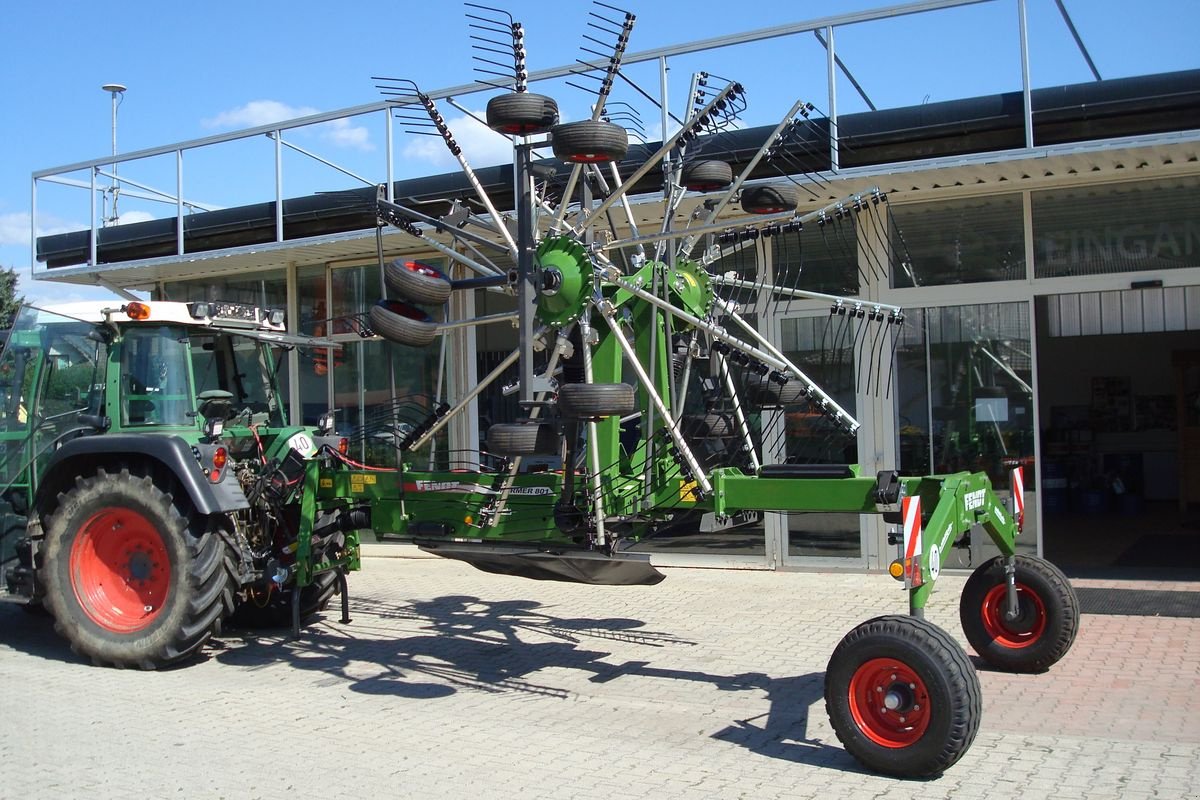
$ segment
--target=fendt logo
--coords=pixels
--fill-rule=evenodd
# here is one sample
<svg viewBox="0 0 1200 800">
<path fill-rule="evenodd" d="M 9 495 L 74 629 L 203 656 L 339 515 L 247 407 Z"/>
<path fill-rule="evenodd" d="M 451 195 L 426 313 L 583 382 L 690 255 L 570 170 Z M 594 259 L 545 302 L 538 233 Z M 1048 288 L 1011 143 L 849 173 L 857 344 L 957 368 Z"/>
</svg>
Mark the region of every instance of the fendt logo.
<svg viewBox="0 0 1200 800">
<path fill-rule="evenodd" d="M 964 497 L 964 506 L 965 510 L 972 510 L 984 507 L 986 494 L 985 490 L 981 489 L 967 493 Z"/>
</svg>

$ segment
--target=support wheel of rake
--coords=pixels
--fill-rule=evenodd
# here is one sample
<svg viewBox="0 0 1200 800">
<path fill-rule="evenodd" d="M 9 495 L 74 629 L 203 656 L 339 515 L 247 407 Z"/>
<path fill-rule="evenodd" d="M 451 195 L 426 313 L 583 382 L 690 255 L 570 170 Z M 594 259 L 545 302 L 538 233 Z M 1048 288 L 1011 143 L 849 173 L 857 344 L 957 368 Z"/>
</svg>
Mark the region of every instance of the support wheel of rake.
<svg viewBox="0 0 1200 800">
<path fill-rule="evenodd" d="M 566 162 L 577 163 L 600 163 L 618 161 L 626 155 L 629 147 L 628 132 L 620 126 L 609 122 L 594 120 L 584 120 L 576 122 L 566 123 L 554 126 L 551 132 L 553 153 L 556 157 Z"/>
<path fill-rule="evenodd" d="M 998 556 L 979 566 L 966 581 L 960 600 L 960 620 L 967 639 L 982 659 L 998 668 L 1021 673 L 1041 673 L 1065 656 L 1077 635 L 1080 617 L 1078 599 L 1066 576 L 1053 564 L 1038 557 L 1019 555 L 1015 559 L 1018 614 L 1011 620 L 1007 614 L 1007 587 L 1003 557 Z"/>
<path fill-rule="evenodd" d="M 740 203 L 743 210 L 751 214 L 773 214 L 796 210 L 798 202 L 797 188 L 789 184 L 778 184 L 744 188 L 741 193 Z"/>
<path fill-rule="evenodd" d="M 683 167 L 681 177 L 681 183 L 687 190 L 702 192 L 708 192 L 726 188 L 733 182 L 733 173 L 731 165 L 722 161 L 708 160 L 690 162 Z"/>
<path fill-rule="evenodd" d="M 370 327 L 384 338 L 392 342 L 413 347 L 425 347 L 432 343 L 437 335 L 437 326 L 428 313 L 417 307 L 400 301 L 380 300 L 369 311 Z"/>
<path fill-rule="evenodd" d="M 508 456 L 557 455 L 560 450 L 560 439 L 557 429 L 553 424 L 542 422 L 523 422 L 519 423 L 500 423 L 491 425 L 486 432 L 488 451 L 496 455 Z"/>
<path fill-rule="evenodd" d="M 755 373 L 747 376 L 745 380 L 745 386 L 749 400 L 757 406 L 769 408 L 794 405 L 802 402 L 808 396 L 808 390 L 801 380 L 792 379 L 782 384 L 765 375 L 760 375 Z"/>
<path fill-rule="evenodd" d="M 924 778 L 938 775 L 958 761 L 969 748 L 979 729 L 982 705 L 981 690 L 977 674 L 963 649 L 944 631 L 926 620 L 905 616 L 883 616 L 860 624 L 845 636 L 830 658 L 825 677 L 825 704 L 836 735 L 849 753 L 870 770 L 906 778 Z"/>
<path fill-rule="evenodd" d="M 100 665 L 153 669 L 180 661 L 197 652 L 220 627 L 229 593 L 224 540 L 210 529 L 198 534 L 188 528 L 189 509 L 182 507 L 148 477 L 135 477 L 126 470 L 111 475 L 100 469 L 94 476 L 77 478 L 74 487 L 63 494 L 48 522 L 39 577 L 46 589 L 46 602 L 56 621 L 56 630 L 71 642 L 72 648 Z"/>
<path fill-rule="evenodd" d="M 420 262 L 397 259 L 385 265 L 384 270 L 385 281 L 388 288 L 402 299 L 416 304 L 439 306 L 445 303 L 451 292 L 451 284 L 446 275 L 438 269 Z"/>
<path fill-rule="evenodd" d="M 561 416 L 568 419 L 596 419 L 615 416 L 627 416 L 638 410 L 636 392 L 633 386 L 624 383 L 608 384 L 581 383 L 560 385 L 558 396 L 558 407 Z"/>
<path fill-rule="evenodd" d="M 558 106 L 554 99 L 540 94 L 514 92 L 495 96 L 489 100 L 486 107 L 486 119 L 488 127 L 499 133 L 509 135 L 531 135 L 545 133 L 558 124 L 559 118 Z"/>
</svg>

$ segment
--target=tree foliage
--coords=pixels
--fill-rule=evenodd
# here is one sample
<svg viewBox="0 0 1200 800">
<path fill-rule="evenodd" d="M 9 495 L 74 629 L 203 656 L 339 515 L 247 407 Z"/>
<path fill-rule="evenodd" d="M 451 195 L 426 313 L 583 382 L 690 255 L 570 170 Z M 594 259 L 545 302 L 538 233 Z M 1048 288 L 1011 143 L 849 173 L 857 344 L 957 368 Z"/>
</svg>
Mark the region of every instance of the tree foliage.
<svg viewBox="0 0 1200 800">
<path fill-rule="evenodd" d="M 17 294 L 18 275 L 12 267 L 0 270 L 0 329 L 6 329 L 10 328 L 22 302 L 23 298 Z"/>
</svg>

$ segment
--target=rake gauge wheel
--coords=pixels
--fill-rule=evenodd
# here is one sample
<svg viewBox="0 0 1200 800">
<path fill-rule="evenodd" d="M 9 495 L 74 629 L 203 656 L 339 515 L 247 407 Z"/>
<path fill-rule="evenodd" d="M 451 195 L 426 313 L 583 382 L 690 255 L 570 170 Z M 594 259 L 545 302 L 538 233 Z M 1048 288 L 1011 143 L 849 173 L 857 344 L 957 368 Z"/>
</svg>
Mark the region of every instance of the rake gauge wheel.
<svg viewBox="0 0 1200 800">
<path fill-rule="evenodd" d="M 369 311 L 370 327 L 388 341 L 412 347 L 424 347 L 432 343 L 437 335 L 437 326 L 428 313 L 413 305 L 397 301 L 379 300 Z"/>
<path fill-rule="evenodd" d="M 607 384 L 579 383 L 561 385 L 558 394 L 558 406 L 560 414 L 567 419 L 596 419 L 615 416 L 627 416 L 637 411 L 637 399 L 634 387 L 625 383 Z"/>
<path fill-rule="evenodd" d="M 726 162 L 713 160 L 692 161 L 682 168 L 681 183 L 687 190 L 702 192 L 707 192 L 727 188 L 733 181 L 732 167 Z"/>
<path fill-rule="evenodd" d="M 496 96 L 489 100 L 486 109 L 486 120 L 489 128 L 501 134 L 526 136 L 545 133 L 558 124 L 559 114 L 556 101 L 549 97 L 538 94 L 513 92 Z"/>
<path fill-rule="evenodd" d="M 499 423 L 491 425 L 487 431 L 487 443 L 489 452 L 496 455 L 508 456 L 554 455 L 560 452 L 560 440 L 557 429 L 553 424 L 542 422 L 521 422 L 519 423 Z"/>
<path fill-rule="evenodd" d="M 385 265 L 384 274 L 386 285 L 402 299 L 415 304 L 439 306 L 445 303 L 451 292 L 451 283 L 443 272 L 435 267 L 421 262 L 398 259 Z"/>
<path fill-rule="evenodd" d="M 798 203 L 798 195 L 795 187 L 789 184 L 780 184 L 776 185 L 756 186 L 742 189 L 740 203 L 742 208 L 746 213 L 762 215 L 796 211 Z"/>
<path fill-rule="evenodd" d="M 621 160 L 627 154 L 629 146 L 628 132 L 620 126 L 609 122 L 593 120 L 581 121 L 557 125 L 551 131 L 553 152 L 557 158 L 569 163 L 601 163 Z"/>
</svg>

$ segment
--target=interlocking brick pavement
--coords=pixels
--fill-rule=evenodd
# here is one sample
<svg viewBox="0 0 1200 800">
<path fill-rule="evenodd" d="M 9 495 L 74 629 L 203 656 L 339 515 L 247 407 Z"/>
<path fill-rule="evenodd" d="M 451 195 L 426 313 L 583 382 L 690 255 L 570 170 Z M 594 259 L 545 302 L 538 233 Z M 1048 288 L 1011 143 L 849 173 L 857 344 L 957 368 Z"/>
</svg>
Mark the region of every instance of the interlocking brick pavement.
<svg viewBox="0 0 1200 800">
<path fill-rule="evenodd" d="M 822 696 L 824 665 L 841 636 L 866 618 L 905 611 L 905 595 L 887 576 L 669 569 L 667 581 L 655 587 L 591 587 L 486 575 L 460 563 L 439 560 L 367 558 L 363 572 L 351 576 L 353 624 L 342 626 L 333 608 L 294 642 L 286 634 L 227 632 L 187 666 L 153 673 L 94 668 L 74 656 L 43 619 L 0 604 L 0 798 L 363 798 L 754 798 L 1199 798 L 1200 780 L 1200 619 L 1085 616 L 1073 651 L 1046 675 L 1010 675 L 980 667 L 985 709 L 980 734 L 966 757 L 935 781 L 902 781 L 866 773 L 842 750 L 826 719 Z M 943 576 L 927 615 L 965 644 L 956 616 L 962 576 Z"/>
</svg>

